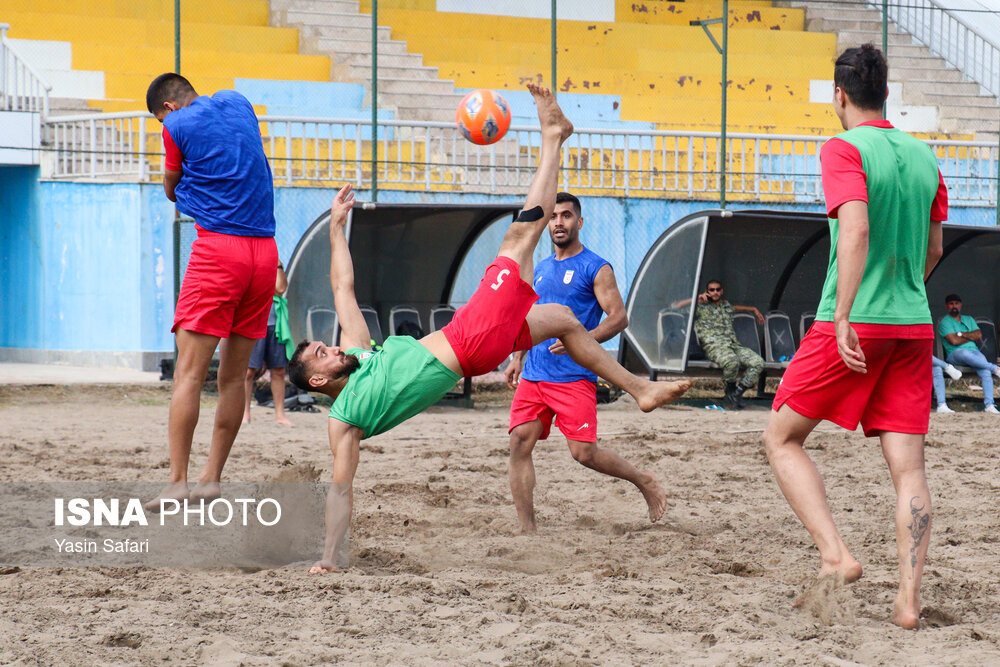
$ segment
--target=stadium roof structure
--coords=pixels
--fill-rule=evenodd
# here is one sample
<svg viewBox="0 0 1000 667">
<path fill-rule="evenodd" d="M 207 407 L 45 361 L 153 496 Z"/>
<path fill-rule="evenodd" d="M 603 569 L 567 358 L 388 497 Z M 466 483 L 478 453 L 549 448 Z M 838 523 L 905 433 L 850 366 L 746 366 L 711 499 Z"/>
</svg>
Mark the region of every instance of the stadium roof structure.
<svg viewBox="0 0 1000 667">
<path fill-rule="evenodd" d="M 459 270 L 464 259 L 480 234 L 493 223 L 504 218 L 513 220 L 520 207 L 516 205 L 498 205 L 412 204 L 359 202 L 352 210 L 346 231 L 355 269 L 355 290 L 359 304 L 372 307 L 376 312 L 385 336 L 392 335 L 388 328 L 390 310 L 395 306 L 414 306 L 421 315 L 423 332 L 429 332 L 429 313 L 432 307 L 448 303 Z M 306 338 L 319 339 L 332 344 L 338 336 L 330 278 L 329 211 L 325 211 L 302 235 L 288 263 L 288 306 L 291 330 L 296 341 Z"/>
<path fill-rule="evenodd" d="M 815 313 L 826 274 L 830 248 L 828 221 L 824 214 L 799 212 L 712 210 L 691 213 L 668 228 L 650 247 L 635 276 L 626 303 L 629 325 L 622 337 L 618 358 L 628 369 L 656 376 L 660 373 L 701 373 L 706 364 L 688 358 L 698 354 L 693 332 L 693 311 L 684 301 L 696 298 L 709 280 L 720 280 L 724 287 L 724 298 L 734 304 L 755 306 L 765 313 L 778 310 L 787 314 L 797 344 L 800 338 L 800 321 Z M 1000 275 L 1000 228 L 944 225 L 944 255 L 926 285 L 935 324 L 943 315 L 943 296 L 954 291 L 963 297 L 963 314 L 1000 322 L 1000 293 L 994 276 Z M 780 371 L 782 364 L 770 359 L 769 370 Z"/>
</svg>

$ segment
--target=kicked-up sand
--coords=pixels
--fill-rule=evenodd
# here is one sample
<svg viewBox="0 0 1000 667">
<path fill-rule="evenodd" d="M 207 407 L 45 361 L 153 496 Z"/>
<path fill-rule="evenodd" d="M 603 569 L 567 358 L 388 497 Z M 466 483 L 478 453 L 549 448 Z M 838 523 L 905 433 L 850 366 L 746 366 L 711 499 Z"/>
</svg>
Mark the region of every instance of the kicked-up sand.
<svg viewBox="0 0 1000 667">
<path fill-rule="evenodd" d="M 853 585 L 811 580 L 819 565 L 816 549 L 780 494 L 758 440 L 769 413 L 762 405 L 737 414 L 676 405 L 644 415 L 626 399 L 599 409 L 601 442 L 658 476 L 669 500 L 664 518 L 652 525 L 639 492 L 626 482 L 603 477 L 574 462 L 559 432 L 535 447 L 537 535 L 520 537 L 507 483 L 506 394 L 490 394 L 475 410 L 434 408 L 392 431 L 362 442 L 349 572 L 310 576 L 305 566 L 261 570 L 153 568 L 0 568 L 0 664 L 165 664 L 248 665 L 386 664 L 422 665 L 739 664 L 1000 664 L 1000 418 L 979 412 L 932 416 L 927 455 L 935 516 L 924 580 L 922 630 L 906 632 L 888 623 L 897 584 L 892 485 L 877 442 L 823 423 L 806 445 L 825 477 L 831 505 L 847 544 L 865 567 L 865 576 Z M 0 481 L 122 480 L 165 481 L 168 388 L 115 387 L 0 388 Z M 229 481 L 328 479 L 332 465 L 324 413 L 290 415 L 294 428 L 276 426 L 270 409 L 254 408 L 254 422 L 242 429 L 226 470 Z M 207 450 L 213 403 L 205 399 L 191 469 L 201 466 Z"/>
</svg>

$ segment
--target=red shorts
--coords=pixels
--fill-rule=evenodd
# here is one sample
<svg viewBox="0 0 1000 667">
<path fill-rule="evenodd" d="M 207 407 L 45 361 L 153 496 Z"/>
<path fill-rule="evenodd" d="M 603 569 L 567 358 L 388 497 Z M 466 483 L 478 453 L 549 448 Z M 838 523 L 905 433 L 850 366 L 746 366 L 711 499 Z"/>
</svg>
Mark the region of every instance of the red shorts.
<svg viewBox="0 0 1000 667">
<path fill-rule="evenodd" d="M 825 419 L 849 430 L 855 430 L 860 422 L 866 436 L 871 437 L 882 431 L 912 434 L 926 434 L 928 430 L 932 387 L 930 368 L 933 343 L 932 338 L 869 338 L 858 335 L 866 360 L 867 373 L 862 374 L 849 369 L 840 357 L 832 323 L 816 322 L 805 337 L 781 381 L 772 406 L 776 411 L 786 404 L 797 413 L 811 419 Z"/>
<path fill-rule="evenodd" d="M 537 382 L 521 379 L 518 384 L 511 407 L 509 432 L 519 425 L 540 419 L 543 429 L 540 439 L 547 439 L 554 416 L 556 425 L 569 441 L 596 442 L 597 436 L 596 383 L 585 380 L 578 380 L 573 382 L 559 383 L 541 381 Z"/>
<path fill-rule="evenodd" d="M 488 373 L 496 369 L 513 351 L 530 349 L 532 345 L 531 335 L 525 317 L 538 298 L 530 285 L 520 279 L 518 262 L 506 257 L 498 257 L 487 269 L 479 286 L 467 304 L 457 310 L 451 322 L 441 329 L 456 355 L 466 377 L 472 377 Z"/>
<path fill-rule="evenodd" d="M 198 237 L 194 242 L 175 311 L 173 331 L 180 329 L 225 338 L 233 334 L 255 339 L 265 338 L 268 316 L 274 295 L 278 256 L 275 240 L 271 237 L 246 237 L 212 232 L 196 225 Z"/>
</svg>

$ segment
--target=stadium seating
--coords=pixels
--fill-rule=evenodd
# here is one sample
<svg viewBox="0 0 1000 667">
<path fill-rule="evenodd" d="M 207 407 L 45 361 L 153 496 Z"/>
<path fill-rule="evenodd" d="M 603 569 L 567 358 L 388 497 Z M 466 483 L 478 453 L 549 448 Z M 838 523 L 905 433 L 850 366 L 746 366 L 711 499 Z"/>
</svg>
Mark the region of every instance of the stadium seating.
<svg viewBox="0 0 1000 667">
<path fill-rule="evenodd" d="M 764 332 L 765 346 L 765 362 L 772 366 L 782 368 L 787 366 L 797 349 L 793 335 L 790 320 L 786 313 L 778 311 L 771 311 L 766 315 Z"/>
<path fill-rule="evenodd" d="M 451 322 L 457 309 L 447 305 L 441 305 L 432 308 L 429 315 L 430 327 L 430 332 L 438 331 Z"/>
</svg>

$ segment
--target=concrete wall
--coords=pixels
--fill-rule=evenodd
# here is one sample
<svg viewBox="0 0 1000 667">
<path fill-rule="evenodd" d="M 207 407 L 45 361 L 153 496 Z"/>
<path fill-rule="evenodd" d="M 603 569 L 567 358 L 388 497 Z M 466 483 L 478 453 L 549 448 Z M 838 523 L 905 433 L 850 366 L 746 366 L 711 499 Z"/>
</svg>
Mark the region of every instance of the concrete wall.
<svg viewBox="0 0 1000 667">
<path fill-rule="evenodd" d="M 169 330 L 172 314 L 172 232 L 173 206 L 166 202 L 158 185 L 38 182 L 36 169 L 4 168 L 0 174 L 0 256 L 5 274 L 0 287 L 0 358 L 26 361 L 55 360 L 102 365 L 154 367 L 157 355 L 173 350 Z"/>
<path fill-rule="evenodd" d="M 92 184 L 40 181 L 37 167 L 0 167 L 0 360 L 49 361 L 154 368 L 158 358 L 172 354 L 173 279 L 172 228 L 174 209 L 158 184 Z M 711 202 L 670 201 L 589 197 L 583 199 L 583 242 L 611 262 L 624 296 L 649 246 L 673 222 L 697 210 L 713 207 Z M 304 230 L 329 206 L 334 190 L 277 187 L 276 192 L 277 243 L 282 260 L 287 262 Z M 456 305 L 466 301 L 498 248 L 505 226 L 497 225 L 482 234 L 460 272 L 452 300 Z M 518 197 L 381 191 L 380 202 L 521 202 Z M 950 221 L 961 224 L 995 225 L 995 209 L 954 207 Z M 816 205 L 754 206 L 738 203 L 733 207 L 815 211 Z M 535 253 L 538 260 L 551 252 L 546 236 Z M 182 253 L 188 254 L 193 236 L 189 227 L 182 243 Z M 369 192 L 360 191 L 359 199 L 369 199 Z"/>
</svg>

